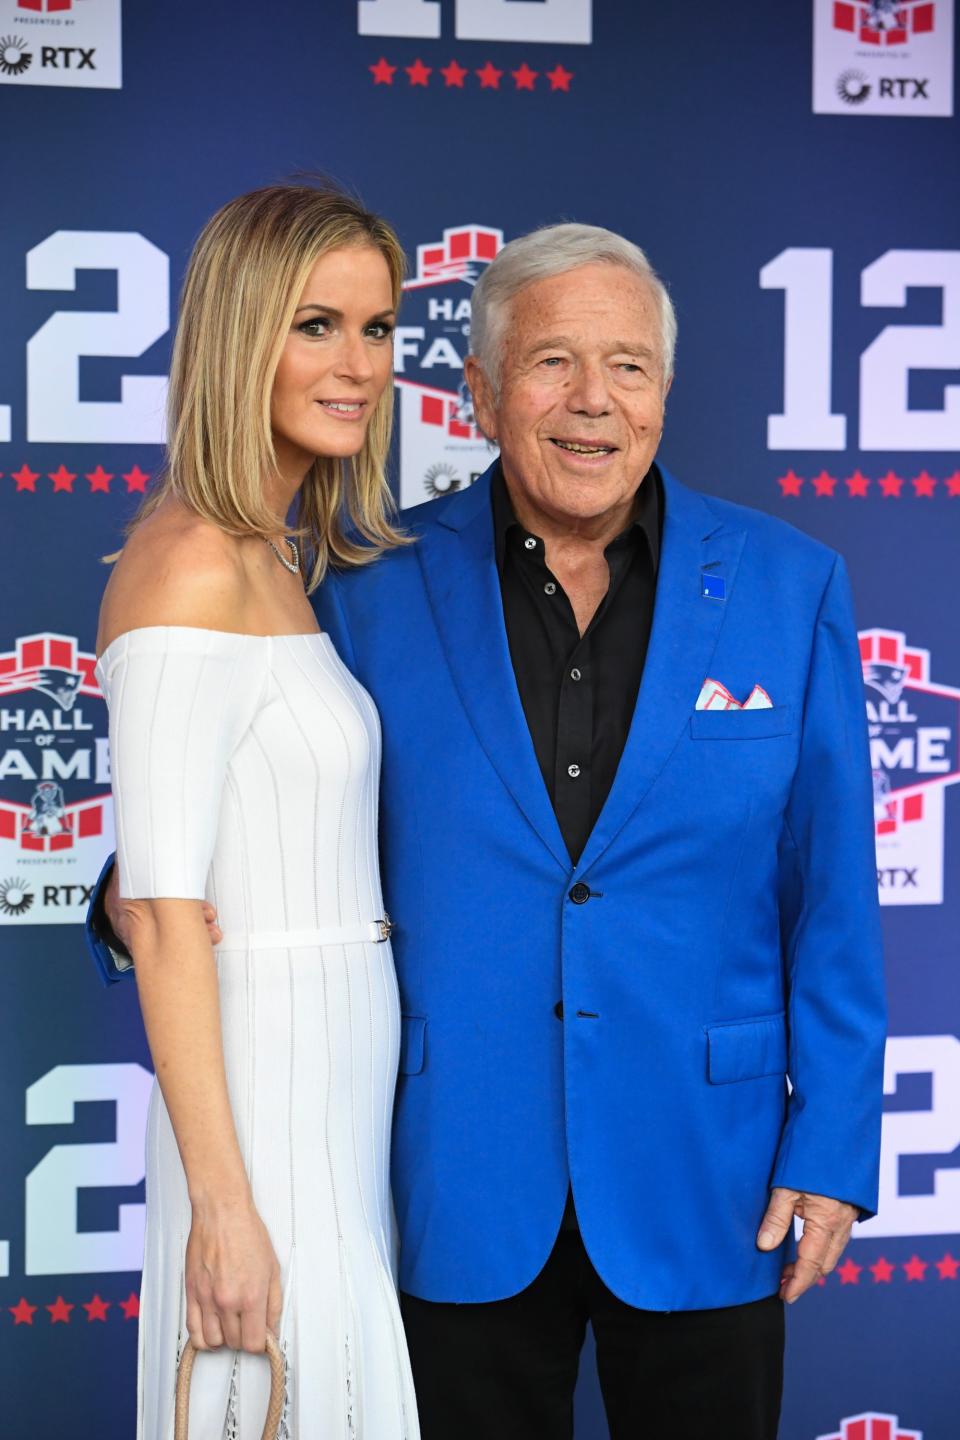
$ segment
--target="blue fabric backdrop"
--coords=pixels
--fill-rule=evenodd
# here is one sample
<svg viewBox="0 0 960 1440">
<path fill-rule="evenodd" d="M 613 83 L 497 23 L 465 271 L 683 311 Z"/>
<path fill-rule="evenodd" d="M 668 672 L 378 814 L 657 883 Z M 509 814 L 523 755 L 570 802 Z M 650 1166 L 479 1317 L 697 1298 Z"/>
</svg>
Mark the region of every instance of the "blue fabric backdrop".
<svg viewBox="0 0 960 1440">
<path fill-rule="evenodd" d="M 0 525 L 5 543 L 0 620 L 0 1110 L 0 1379 L 5 1437 L 132 1437 L 147 1055 L 132 985 L 101 989 L 82 947 L 78 919 L 112 837 L 105 714 L 90 673 L 103 566 L 160 458 L 159 419 L 172 304 L 194 236 L 214 208 L 238 192 L 308 169 L 346 181 L 395 222 L 411 258 L 411 282 L 398 335 L 398 492 L 405 504 L 470 482 L 489 458 L 460 389 L 472 283 L 501 243 L 539 224 L 569 217 L 617 228 L 644 246 L 672 289 L 681 328 L 662 457 L 688 483 L 780 515 L 845 553 L 856 592 L 874 756 L 878 841 L 891 1005 L 881 1215 L 858 1232 L 842 1268 L 791 1311 L 783 1440 L 958 1436 L 956 1360 L 960 1288 L 960 866 L 960 642 L 954 597 L 960 523 L 960 121 L 921 112 L 928 67 L 952 73 L 951 0 L 902 4 L 880 30 L 883 6 L 762 3 L 675 7 L 647 0 L 454 0 L 324 4 L 129 6 L 123 18 L 123 86 L 110 88 L 107 30 L 120 24 L 117 0 L 5 0 L 0 7 L 0 100 L 6 159 L 0 250 Z M 853 46 L 836 75 L 839 114 L 812 113 L 814 9 L 832 44 Z M 607 1435 L 589 1353 L 577 1397 L 577 1440 Z M 891 75 L 923 82 L 913 111 L 874 116 L 869 99 Z"/>
</svg>

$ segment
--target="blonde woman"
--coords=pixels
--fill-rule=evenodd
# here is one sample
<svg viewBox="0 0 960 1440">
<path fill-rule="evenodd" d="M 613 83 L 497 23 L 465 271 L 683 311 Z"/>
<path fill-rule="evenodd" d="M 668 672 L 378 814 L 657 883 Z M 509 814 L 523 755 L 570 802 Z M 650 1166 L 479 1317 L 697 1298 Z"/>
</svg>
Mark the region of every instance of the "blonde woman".
<svg viewBox="0 0 960 1440">
<path fill-rule="evenodd" d="M 418 1434 L 413 1388 L 394 1286 L 388 1160 L 399 1025 L 397 991 L 377 866 L 378 719 L 373 705 L 318 627 L 308 597 L 330 564 L 364 565 L 405 539 L 392 525 L 384 469 L 391 424 L 391 336 L 403 273 L 403 252 L 391 228 L 351 199 L 330 190 L 292 185 L 264 189 L 229 202 L 203 229 L 188 267 L 171 371 L 168 461 L 161 482 L 137 518 L 107 586 L 101 609 L 98 676 L 109 705 L 120 893 L 157 1080 L 148 1121 L 146 1238 L 141 1315 L 138 1438 L 169 1440 L 177 1359 L 188 1334 L 200 1350 L 193 1381 L 190 1436 L 260 1440 L 268 1387 L 264 1332 L 275 1330 L 287 1360 L 287 1400 L 280 1435 L 294 1440 L 413 1440 Z M 224 940 L 213 950 L 202 910 L 205 899 L 217 906 Z"/>
</svg>

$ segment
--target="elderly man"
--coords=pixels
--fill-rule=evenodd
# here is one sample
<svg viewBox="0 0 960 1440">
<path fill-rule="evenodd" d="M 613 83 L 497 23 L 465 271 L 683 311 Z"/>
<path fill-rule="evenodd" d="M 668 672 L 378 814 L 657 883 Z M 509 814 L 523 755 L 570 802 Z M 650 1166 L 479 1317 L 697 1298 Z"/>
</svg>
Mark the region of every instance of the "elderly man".
<svg viewBox="0 0 960 1440">
<path fill-rule="evenodd" d="M 636 246 L 601 228 L 560 224 L 508 244 L 476 286 L 468 377 L 479 423 L 501 455 L 475 486 L 405 516 L 417 543 L 366 569 L 328 578 L 317 600 L 320 620 L 379 706 L 385 735 L 381 847 L 404 1012 L 392 1174 L 401 1245 L 400 1285 L 425 1440 L 559 1440 L 572 1434 L 572 1401 L 585 1326 L 591 1322 L 611 1436 L 774 1440 L 782 1385 L 783 1308 L 837 1263 L 855 1218 L 875 1206 L 884 1021 L 870 785 L 857 643 L 843 561 L 819 544 L 771 518 L 689 491 L 654 463 L 671 379 L 675 321 L 667 293 Z M 804 1228 L 795 1260 L 783 1254 L 796 1215 Z"/>
</svg>

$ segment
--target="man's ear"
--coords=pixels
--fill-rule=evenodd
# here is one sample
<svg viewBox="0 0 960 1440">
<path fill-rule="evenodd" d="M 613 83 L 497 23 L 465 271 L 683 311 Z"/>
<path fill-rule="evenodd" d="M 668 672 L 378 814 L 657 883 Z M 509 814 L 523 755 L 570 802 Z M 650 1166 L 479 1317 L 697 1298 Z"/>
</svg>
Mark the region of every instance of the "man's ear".
<svg viewBox="0 0 960 1440">
<path fill-rule="evenodd" d="M 497 442 L 496 427 L 496 411 L 493 388 L 477 357 L 471 354 L 466 357 L 464 364 L 464 375 L 471 394 L 477 425 L 486 438 L 493 443 Z"/>
</svg>

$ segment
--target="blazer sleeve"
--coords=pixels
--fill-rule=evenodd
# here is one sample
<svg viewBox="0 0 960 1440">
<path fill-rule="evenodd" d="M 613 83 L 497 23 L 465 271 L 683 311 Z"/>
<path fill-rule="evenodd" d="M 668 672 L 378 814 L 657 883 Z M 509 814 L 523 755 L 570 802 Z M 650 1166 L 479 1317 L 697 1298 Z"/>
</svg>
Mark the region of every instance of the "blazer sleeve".
<svg viewBox="0 0 960 1440">
<path fill-rule="evenodd" d="M 789 1099 L 787 1117 L 771 1184 L 821 1194 L 858 1205 L 863 1219 L 876 1212 L 886 1014 L 875 852 L 872 788 L 860 657 L 849 582 L 842 559 L 837 557 L 819 609 L 804 705 L 800 755 L 786 814 L 780 857 L 780 917 L 787 990 Z"/>
<path fill-rule="evenodd" d="M 87 909 L 84 930 L 86 944 L 103 984 L 108 985 L 132 977 L 134 972 L 133 961 L 110 930 L 104 907 L 104 894 L 117 857 L 114 853 L 109 856 L 102 869 Z"/>
</svg>

